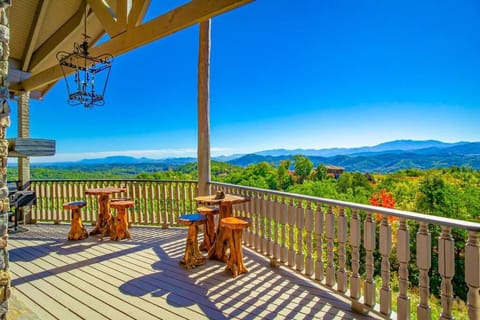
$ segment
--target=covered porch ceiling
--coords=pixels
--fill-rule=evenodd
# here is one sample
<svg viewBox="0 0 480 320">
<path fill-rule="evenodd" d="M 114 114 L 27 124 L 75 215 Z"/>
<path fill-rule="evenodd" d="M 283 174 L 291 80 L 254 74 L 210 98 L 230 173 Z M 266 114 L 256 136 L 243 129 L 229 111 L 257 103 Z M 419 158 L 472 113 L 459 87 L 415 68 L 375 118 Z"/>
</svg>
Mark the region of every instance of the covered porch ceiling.
<svg viewBox="0 0 480 320">
<path fill-rule="evenodd" d="M 91 56 L 97 56 L 104 53 L 110 53 L 115 57 L 144 45 L 248 3 L 254 0 L 192 0 L 146 22 L 144 20 L 149 8 L 151 0 L 13 0 L 8 13 L 10 28 L 9 88 L 12 95 L 22 91 L 30 91 L 30 98 L 41 99 L 63 75 L 56 56 L 58 51 L 72 52 L 74 42 L 82 43 L 85 26 L 85 12 L 87 12 L 86 25 Z"/>
</svg>

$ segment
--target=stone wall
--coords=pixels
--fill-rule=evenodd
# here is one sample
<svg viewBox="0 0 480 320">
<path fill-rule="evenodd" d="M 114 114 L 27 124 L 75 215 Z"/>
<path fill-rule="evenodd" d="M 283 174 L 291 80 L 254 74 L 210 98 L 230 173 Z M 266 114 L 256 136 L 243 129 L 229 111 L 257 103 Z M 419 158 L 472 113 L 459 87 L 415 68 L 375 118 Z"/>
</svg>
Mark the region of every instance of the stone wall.
<svg viewBox="0 0 480 320">
<path fill-rule="evenodd" d="M 7 9 L 10 4 L 10 0 L 0 0 L 0 318 L 5 320 L 8 309 L 8 299 L 11 294 L 11 287 L 7 246 L 8 238 L 8 212 L 10 212 L 8 194 L 8 188 L 6 185 L 6 178 L 8 147 L 8 142 L 6 139 L 6 130 L 10 125 L 10 109 L 8 103 L 9 96 L 8 81 L 8 69 L 9 43 L 10 33 L 7 16 Z"/>
</svg>

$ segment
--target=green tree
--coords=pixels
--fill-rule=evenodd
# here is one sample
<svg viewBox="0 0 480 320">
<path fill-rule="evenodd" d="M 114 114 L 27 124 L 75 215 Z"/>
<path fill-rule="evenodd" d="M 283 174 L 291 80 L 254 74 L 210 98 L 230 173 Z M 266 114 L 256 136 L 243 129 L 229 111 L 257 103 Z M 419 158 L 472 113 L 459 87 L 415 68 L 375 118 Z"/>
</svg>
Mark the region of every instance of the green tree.
<svg viewBox="0 0 480 320">
<path fill-rule="evenodd" d="M 313 164 L 310 159 L 304 156 L 300 155 L 295 155 L 294 158 L 295 162 L 294 160 L 295 175 L 297 179 L 297 182 L 301 184 L 306 179 L 309 177 L 313 168 Z"/>
<path fill-rule="evenodd" d="M 279 165 L 277 169 L 277 189 L 280 190 L 287 190 L 292 184 L 293 186 L 293 179 L 289 172 L 290 164 L 291 164 L 290 160 L 281 160 Z"/>
<path fill-rule="evenodd" d="M 322 181 L 323 180 L 327 179 L 327 170 L 326 166 L 322 164 L 318 164 L 318 165 L 315 171 L 314 180 Z"/>
<path fill-rule="evenodd" d="M 437 174 L 427 175 L 421 183 L 419 188 L 419 192 L 417 196 L 416 203 L 417 211 L 439 216 L 449 216 L 451 211 L 451 206 L 453 202 L 450 197 L 451 193 L 443 177 Z"/>
</svg>

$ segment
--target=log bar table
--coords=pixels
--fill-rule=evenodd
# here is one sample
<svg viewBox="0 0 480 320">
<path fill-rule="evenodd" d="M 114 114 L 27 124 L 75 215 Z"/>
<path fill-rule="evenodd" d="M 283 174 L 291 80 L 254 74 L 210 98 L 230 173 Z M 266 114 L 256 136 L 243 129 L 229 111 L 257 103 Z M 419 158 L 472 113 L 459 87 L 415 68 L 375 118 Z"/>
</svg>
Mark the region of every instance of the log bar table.
<svg viewBox="0 0 480 320">
<path fill-rule="evenodd" d="M 224 218 L 231 217 L 233 209 L 232 208 L 233 205 L 250 201 L 250 198 L 236 195 L 225 194 L 223 198 L 217 198 L 216 195 L 203 196 L 199 196 L 193 199 L 199 204 L 212 205 L 219 205 L 220 208 L 219 221 Z M 228 249 L 229 239 L 231 232 L 225 232 L 223 227 L 219 223 L 217 229 L 215 238 L 214 243 L 208 252 L 208 258 L 222 261 L 227 262 L 227 258 L 226 250 Z"/>
<path fill-rule="evenodd" d="M 99 213 L 96 225 L 94 229 L 90 233 L 90 235 L 102 234 L 104 236 L 110 236 L 111 217 L 110 210 L 110 197 L 112 194 L 126 192 L 126 188 L 116 187 L 105 187 L 101 188 L 96 188 L 86 189 L 85 192 L 86 195 L 97 195 L 98 197 Z"/>
</svg>

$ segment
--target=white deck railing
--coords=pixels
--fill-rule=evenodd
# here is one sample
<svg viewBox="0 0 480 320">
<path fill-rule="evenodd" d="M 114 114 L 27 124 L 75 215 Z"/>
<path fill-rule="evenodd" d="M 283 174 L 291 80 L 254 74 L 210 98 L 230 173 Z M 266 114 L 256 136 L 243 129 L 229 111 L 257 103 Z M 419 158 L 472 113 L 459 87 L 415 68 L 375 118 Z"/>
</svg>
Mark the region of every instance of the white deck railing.
<svg viewBox="0 0 480 320">
<path fill-rule="evenodd" d="M 135 205 L 130 211 L 129 219 L 131 223 L 136 224 L 161 225 L 165 227 L 178 224 L 178 217 L 182 214 L 196 211 L 196 206 L 193 199 L 197 193 L 197 181 L 169 181 L 147 180 L 127 180 L 31 180 L 31 189 L 35 191 L 37 196 L 37 205 L 32 207 L 31 216 L 32 220 L 45 221 L 52 221 L 56 223 L 70 221 L 70 212 L 62 207 L 62 203 L 78 200 L 87 200 L 87 205 L 82 210 L 82 220 L 87 223 L 95 223 L 98 215 L 98 202 L 95 196 L 85 196 L 85 189 L 111 186 L 127 188 L 127 193 L 112 194 L 112 198 L 128 196 L 135 201 Z"/>
<path fill-rule="evenodd" d="M 410 212 L 248 187 L 211 182 L 212 193 L 221 190 L 227 193 L 249 196 L 251 201 L 234 206 L 234 214 L 252 218 L 252 225 L 245 234 L 246 245 L 269 258 L 272 265 L 284 265 L 295 270 L 351 300 L 353 309 L 360 312 L 372 311 L 386 318 L 410 319 L 411 303 L 408 293 L 409 281 L 409 267 L 411 256 L 415 256 L 418 270 L 419 304 L 413 310 L 418 319 L 431 319 L 429 275 L 432 267 L 432 257 L 438 260 L 438 272 L 441 277 L 441 293 L 442 319 L 452 319 L 452 308 L 454 297 L 453 278 L 456 273 L 464 273 L 467 290 L 468 319 L 480 319 L 480 224 Z M 176 225 L 180 214 L 195 211 L 194 197 L 197 193 L 197 183 L 192 181 L 110 180 L 69 181 L 44 180 L 32 182 L 32 189 L 36 191 L 38 202 L 32 209 L 32 219 L 57 222 L 70 220 L 69 212 L 62 209 L 62 202 L 86 198 L 88 204 L 83 213 L 82 220 L 95 222 L 97 209 L 94 199 L 84 195 L 85 188 L 108 186 L 122 186 L 127 188 L 127 195 L 135 200 L 135 206 L 130 215 L 130 221 L 135 224 Z M 465 251 L 456 255 L 452 229 L 464 230 L 469 235 L 464 240 Z M 391 260 L 398 268 L 393 269 L 399 288 L 399 293 L 393 297 Z M 441 231 L 438 239 L 433 239 L 429 230 L 430 226 L 437 226 Z M 464 259 L 464 270 L 455 270 L 455 259 Z M 417 234 L 410 234 L 409 227 L 412 223 L 418 228 Z M 416 252 L 411 252 L 411 241 L 416 241 Z M 396 299 L 396 312 L 393 312 L 393 299 Z M 376 273 L 380 276 L 380 284 L 376 280 Z M 399 220 L 390 224 L 392 217 Z"/>
<path fill-rule="evenodd" d="M 429 301 L 429 275 L 432 263 L 432 254 L 438 258 L 438 272 L 442 277 L 441 291 L 442 319 L 452 319 L 452 309 L 454 294 L 452 280 L 456 272 L 464 272 L 468 295 L 467 299 L 469 319 L 480 319 L 480 224 L 397 210 L 293 194 L 212 182 L 213 193 L 218 190 L 251 197 L 251 201 L 234 207 L 234 214 L 251 217 L 254 225 L 246 231 L 245 241 L 249 247 L 269 257 L 272 265 L 280 263 L 298 271 L 352 300 L 352 308 L 360 312 L 367 310 L 377 312 L 386 318 L 410 319 L 410 302 L 407 290 L 409 286 L 408 268 L 411 253 L 416 255 L 416 264 L 419 270 L 419 303 L 416 307 L 417 319 L 432 319 Z M 468 238 L 464 240 L 465 252 L 461 255 L 465 262 L 465 270 L 455 270 L 455 250 L 452 228 L 468 231 Z M 396 257 L 399 291 L 397 296 L 393 297 L 391 285 L 391 261 L 393 252 Z M 428 228 L 433 225 L 440 226 L 441 232 L 436 249 L 432 251 L 432 238 Z M 418 232 L 411 236 L 407 223 L 418 223 Z M 380 255 L 379 271 L 373 259 L 376 251 Z M 393 229 L 388 217 L 396 217 L 398 221 Z M 397 309 L 395 315 L 392 311 L 392 299 L 396 299 Z M 381 274 L 381 283 L 377 285 L 373 274 Z M 416 253 L 410 251 L 411 241 L 416 241 Z M 376 222 L 378 215 L 381 221 Z"/>
</svg>

